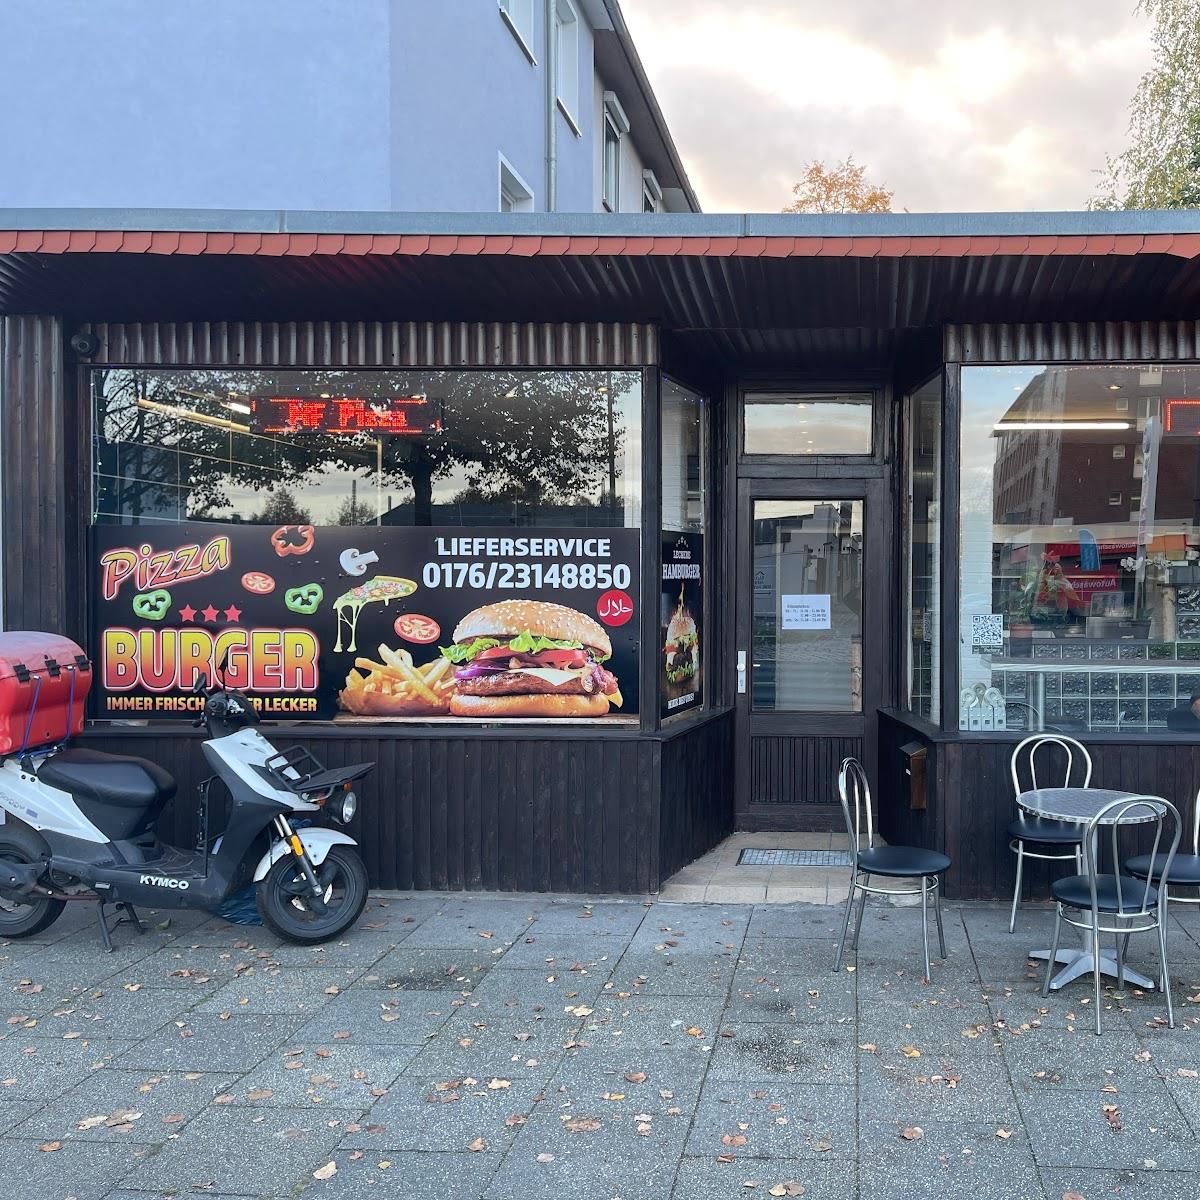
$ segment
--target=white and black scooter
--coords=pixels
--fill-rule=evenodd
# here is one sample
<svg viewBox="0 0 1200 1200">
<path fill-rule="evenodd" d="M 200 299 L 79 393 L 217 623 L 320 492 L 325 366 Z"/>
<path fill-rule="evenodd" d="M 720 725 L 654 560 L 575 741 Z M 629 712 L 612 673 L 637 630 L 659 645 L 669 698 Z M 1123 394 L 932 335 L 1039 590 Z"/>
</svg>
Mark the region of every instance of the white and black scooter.
<svg viewBox="0 0 1200 1200">
<path fill-rule="evenodd" d="M 169 773 L 148 760 L 68 747 L 18 753 L 0 760 L 0 938 L 30 937 L 54 923 L 69 901 L 99 901 L 99 923 L 105 946 L 112 949 L 106 904 L 144 932 L 133 905 L 215 911 L 229 895 L 254 882 L 258 909 L 266 925 L 282 938 L 299 943 L 317 943 L 338 936 L 358 919 L 367 898 L 368 876 L 353 838 L 320 822 L 294 829 L 293 818 L 348 824 L 358 804 L 350 785 L 373 770 L 373 762 L 326 769 L 302 747 L 280 753 L 255 727 L 259 719 L 244 694 L 223 687 L 219 670 L 213 689 L 198 677 L 195 692 L 206 696 L 201 722 L 209 734 L 201 749 L 215 775 L 201 783 L 197 845 L 193 850 L 163 844 L 156 835 L 156 820 L 177 789 Z M 210 843 L 209 794 L 216 778 L 227 787 L 232 799 L 227 822 Z"/>
</svg>

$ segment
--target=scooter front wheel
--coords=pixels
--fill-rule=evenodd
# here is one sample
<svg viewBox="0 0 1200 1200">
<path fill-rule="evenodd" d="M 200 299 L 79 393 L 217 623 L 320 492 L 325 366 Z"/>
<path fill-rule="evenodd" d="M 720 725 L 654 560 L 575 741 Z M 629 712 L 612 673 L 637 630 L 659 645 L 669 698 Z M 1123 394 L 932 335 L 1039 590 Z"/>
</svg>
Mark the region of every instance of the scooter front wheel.
<svg viewBox="0 0 1200 1200">
<path fill-rule="evenodd" d="M 65 907 L 64 900 L 34 894 L 26 895 L 0 896 L 0 938 L 14 938 L 31 937 L 50 926 L 59 916 Z M 14 823 L 7 822 L 0 826 L 0 859 L 17 864 L 34 864 L 47 858 L 50 850 L 38 832 Z"/>
<path fill-rule="evenodd" d="M 273 864 L 256 888 L 257 907 L 267 927 L 285 940 L 303 944 L 315 944 L 337 937 L 357 920 L 365 906 L 368 890 L 368 878 L 366 868 L 357 852 L 347 845 L 331 846 L 322 863 L 315 868 L 324 903 L 323 912 L 312 905 L 309 885 L 303 873 L 289 854 Z"/>
</svg>

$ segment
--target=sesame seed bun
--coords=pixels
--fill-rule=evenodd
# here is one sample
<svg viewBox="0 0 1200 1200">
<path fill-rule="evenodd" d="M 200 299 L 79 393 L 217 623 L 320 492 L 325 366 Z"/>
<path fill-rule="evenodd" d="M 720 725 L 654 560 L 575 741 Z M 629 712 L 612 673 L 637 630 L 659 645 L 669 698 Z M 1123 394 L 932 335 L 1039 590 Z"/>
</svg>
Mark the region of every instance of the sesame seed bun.
<svg viewBox="0 0 1200 1200">
<path fill-rule="evenodd" d="M 458 716 L 484 718 L 538 717 L 543 718 L 587 718 L 605 716 L 611 707 L 608 697 L 599 693 L 589 695 L 575 694 L 543 694 L 516 694 L 482 696 L 455 694 L 450 701 L 450 713 Z"/>
</svg>

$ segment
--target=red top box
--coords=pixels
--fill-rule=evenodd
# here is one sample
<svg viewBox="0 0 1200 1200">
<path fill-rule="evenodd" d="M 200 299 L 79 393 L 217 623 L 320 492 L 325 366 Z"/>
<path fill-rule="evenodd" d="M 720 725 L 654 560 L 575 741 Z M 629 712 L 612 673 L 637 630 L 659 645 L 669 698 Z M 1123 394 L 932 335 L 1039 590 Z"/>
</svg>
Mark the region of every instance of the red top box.
<svg viewBox="0 0 1200 1200">
<path fill-rule="evenodd" d="M 34 748 L 56 744 L 82 731 L 86 700 L 92 681 L 92 666 L 81 647 L 68 638 L 55 634 L 31 631 L 0 632 L 0 755 L 13 753 L 23 748 Z"/>
</svg>

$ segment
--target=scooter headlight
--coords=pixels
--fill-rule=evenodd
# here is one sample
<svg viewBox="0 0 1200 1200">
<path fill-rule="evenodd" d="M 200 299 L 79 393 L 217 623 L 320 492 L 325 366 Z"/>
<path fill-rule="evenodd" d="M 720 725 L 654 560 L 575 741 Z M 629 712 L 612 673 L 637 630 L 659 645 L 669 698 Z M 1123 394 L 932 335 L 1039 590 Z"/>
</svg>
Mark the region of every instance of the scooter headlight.
<svg viewBox="0 0 1200 1200">
<path fill-rule="evenodd" d="M 351 790 L 346 790 L 326 804 L 325 808 L 332 818 L 342 824 L 347 824 L 352 821 L 357 811 L 358 799 L 356 793 Z"/>
</svg>

